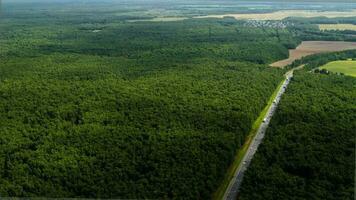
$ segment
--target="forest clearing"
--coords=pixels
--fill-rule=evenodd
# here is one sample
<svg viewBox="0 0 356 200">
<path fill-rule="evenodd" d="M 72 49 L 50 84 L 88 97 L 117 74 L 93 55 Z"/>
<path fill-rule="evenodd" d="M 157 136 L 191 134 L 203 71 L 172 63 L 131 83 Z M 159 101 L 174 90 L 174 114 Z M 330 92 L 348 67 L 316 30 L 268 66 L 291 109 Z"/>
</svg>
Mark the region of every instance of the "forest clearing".
<svg viewBox="0 0 356 200">
<path fill-rule="evenodd" d="M 334 61 L 327 64 L 319 68 L 321 69 L 325 69 L 331 71 L 331 72 L 342 73 L 346 75 L 350 75 L 351 76 L 356 77 L 356 61 L 351 60 L 343 61 Z"/>
</svg>

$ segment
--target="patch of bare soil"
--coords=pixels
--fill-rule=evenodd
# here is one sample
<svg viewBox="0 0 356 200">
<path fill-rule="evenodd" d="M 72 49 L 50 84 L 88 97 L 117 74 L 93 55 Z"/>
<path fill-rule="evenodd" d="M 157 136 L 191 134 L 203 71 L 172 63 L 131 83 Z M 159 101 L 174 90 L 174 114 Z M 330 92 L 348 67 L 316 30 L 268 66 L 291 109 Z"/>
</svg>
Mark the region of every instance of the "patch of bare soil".
<svg viewBox="0 0 356 200">
<path fill-rule="evenodd" d="M 349 42 L 329 41 L 305 41 L 300 44 L 296 49 L 290 50 L 289 51 L 289 58 L 284 60 L 279 61 L 271 64 L 271 66 L 276 67 L 284 67 L 288 65 L 293 63 L 294 61 L 306 56 L 320 53 L 333 52 L 355 49 L 356 49 L 356 42 Z"/>
</svg>

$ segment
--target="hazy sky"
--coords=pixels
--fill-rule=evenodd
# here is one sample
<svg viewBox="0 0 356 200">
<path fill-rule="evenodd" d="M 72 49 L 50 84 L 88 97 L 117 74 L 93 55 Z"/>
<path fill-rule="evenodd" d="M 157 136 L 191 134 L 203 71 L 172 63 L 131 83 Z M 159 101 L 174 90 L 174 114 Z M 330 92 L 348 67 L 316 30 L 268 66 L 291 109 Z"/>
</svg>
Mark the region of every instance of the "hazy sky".
<svg viewBox="0 0 356 200">
<path fill-rule="evenodd" d="M 338 3 L 338 5 L 345 3 L 352 3 L 352 5 L 356 5 L 356 0 L 6 0 L 0 0 L 0 4 L 2 2 L 3 6 L 0 5 L 0 10 L 1 8 L 5 10 L 6 4 L 29 3 L 46 3 L 44 4 L 53 3 L 76 4 L 94 3 L 98 3 L 103 5 L 113 3 L 120 5 L 120 4 L 124 4 L 127 6 L 133 5 L 136 6 L 144 6 L 148 5 L 152 7 L 159 4 L 167 6 L 184 5 L 198 5 L 201 3 L 202 5 L 206 4 L 223 5 L 231 4 L 232 5 L 237 5 L 241 2 L 254 2 L 263 3 L 274 2 L 276 6 L 280 5 L 277 3 L 280 2 L 284 4 L 284 6 L 288 5 L 288 2 L 295 3 L 311 3 L 322 4 L 323 2 L 328 3 Z M 330 8 L 333 4 L 329 5 Z M 354 8 L 355 6 L 350 7 Z"/>
<path fill-rule="evenodd" d="M 156 2 L 154 1 L 163 2 L 178 2 L 176 1 L 184 2 L 184 1 L 188 3 L 191 2 L 219 2 L 219 0 L 3 0 L 1 1 L 5 3 L 12 2 L 47 2 L 45 3 L 54 2 L 104 2 L 111 2 L 109 1 L 116 2 L 133 2 L 137 1 L 144 2 Z M 289 1 L 294 2 L 339 2 L 345 2 L 356 3 L 356 0 L 224 0 L 222 1 L 239 2 L 239 1 L 250 2 L 248 1 L 254 2 L 258 1 L 259 2 L 285 2 Z"/>
</svg>

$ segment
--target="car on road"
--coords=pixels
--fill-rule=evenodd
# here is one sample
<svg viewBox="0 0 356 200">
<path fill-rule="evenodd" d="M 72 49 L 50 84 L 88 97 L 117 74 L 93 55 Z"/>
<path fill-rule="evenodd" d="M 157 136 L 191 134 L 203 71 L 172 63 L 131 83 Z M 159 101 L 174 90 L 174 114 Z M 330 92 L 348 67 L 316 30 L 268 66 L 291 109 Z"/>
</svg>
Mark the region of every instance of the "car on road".
<svg viewBox="0 0 356 200">
<path fill-rule="evenodd" d="M 267 120 L 265 117 L 263 120 L 263 122 L 264 124 Z"/>
</svg>

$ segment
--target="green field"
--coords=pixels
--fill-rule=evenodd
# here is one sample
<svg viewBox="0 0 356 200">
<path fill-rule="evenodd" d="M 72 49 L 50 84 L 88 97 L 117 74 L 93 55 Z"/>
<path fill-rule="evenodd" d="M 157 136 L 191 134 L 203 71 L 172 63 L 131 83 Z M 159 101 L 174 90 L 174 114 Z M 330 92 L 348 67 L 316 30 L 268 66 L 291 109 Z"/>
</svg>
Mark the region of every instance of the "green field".
<svg viewBox="0 0 356 200">
<path fill-rule="evenodd" d="M 330 71 L 333 72 L 343 73 L 343 74 L 351 76 L 356 77 L 356 61 L 348 60 L 346 61 L 334 61 L 327 64 L 319 68 L 328 70 Z"/>
</svg>

